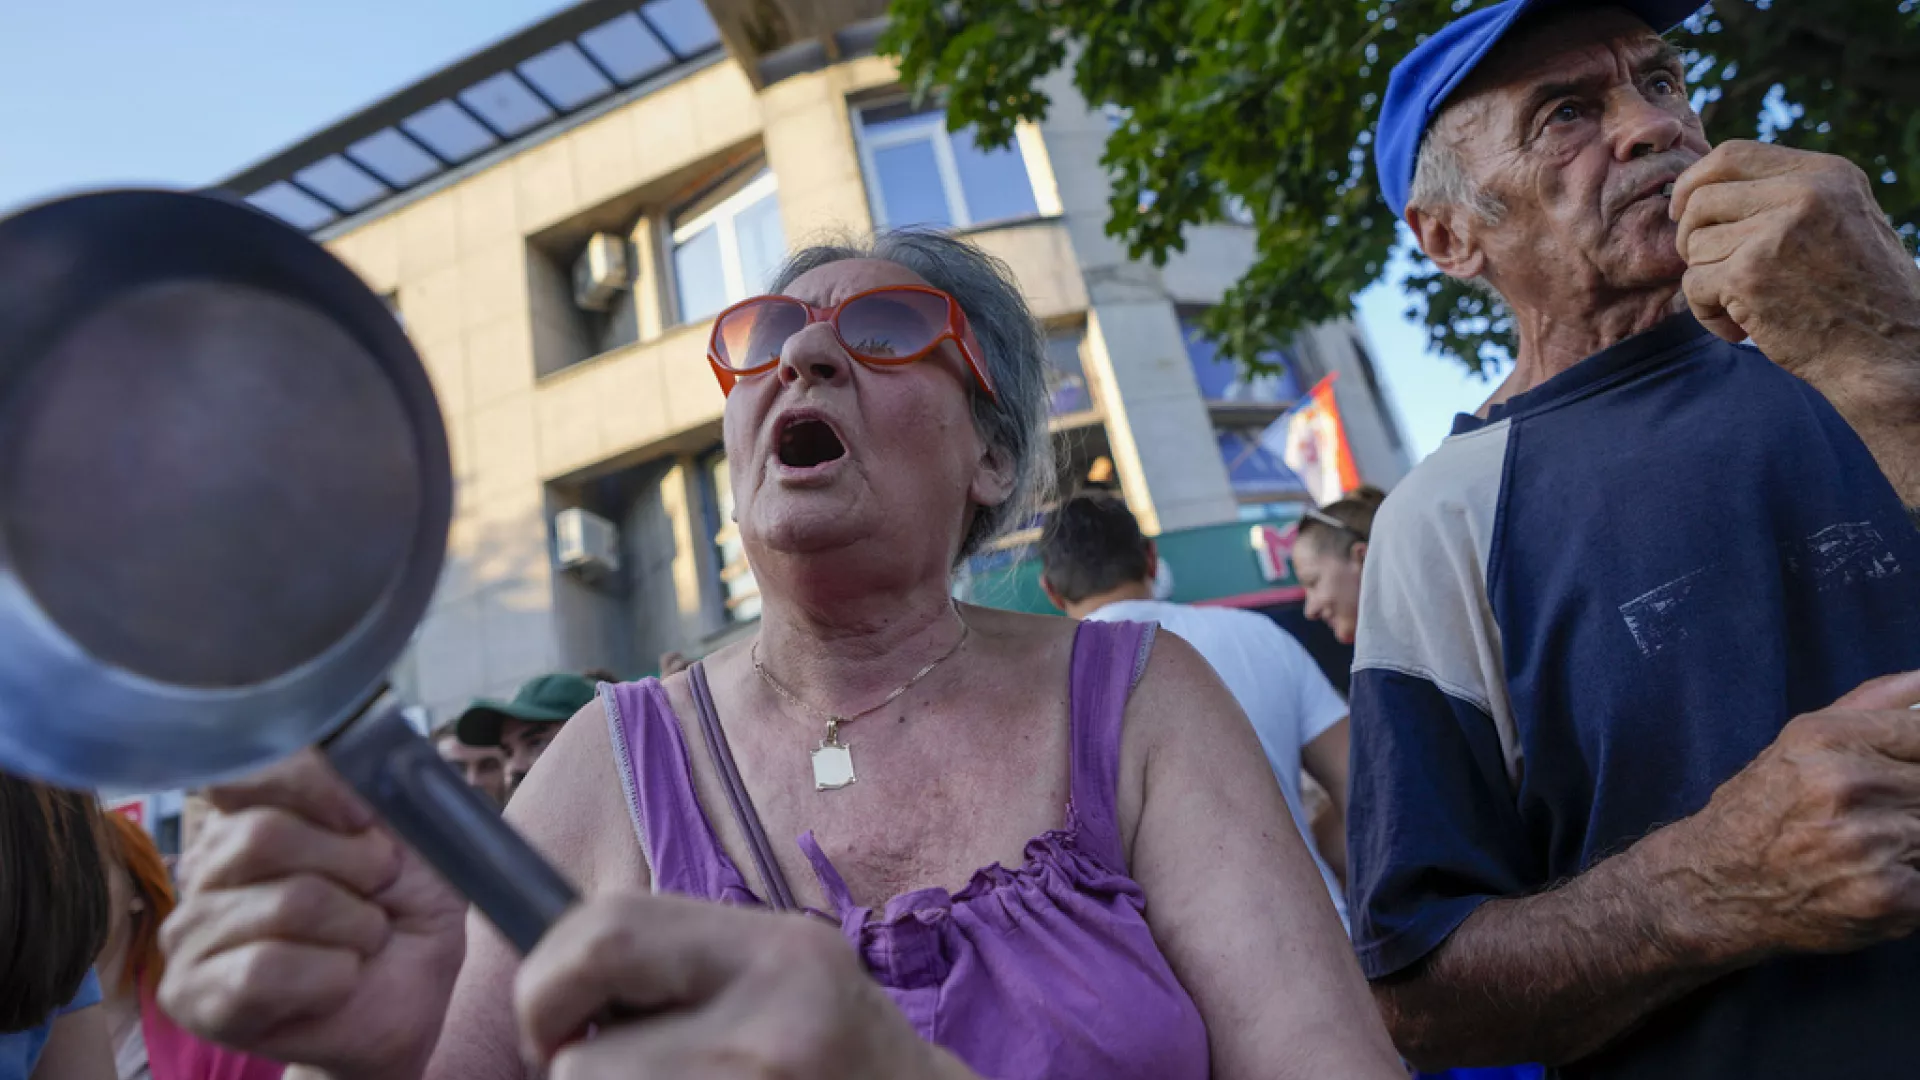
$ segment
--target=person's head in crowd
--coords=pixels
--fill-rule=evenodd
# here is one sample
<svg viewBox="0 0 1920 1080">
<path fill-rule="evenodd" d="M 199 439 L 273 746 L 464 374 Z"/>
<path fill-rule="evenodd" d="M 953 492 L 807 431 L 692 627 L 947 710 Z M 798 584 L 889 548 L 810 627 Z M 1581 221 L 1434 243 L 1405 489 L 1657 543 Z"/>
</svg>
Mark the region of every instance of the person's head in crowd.
<svg viewBox="0 0 1920 1080">
<path fill-rule="evenodd" d="M 472 745 L 460 739 L 457 719 L 445 723 L 433 732 L 432 739 L 439 756 L 463 776 L 467 783 L 497 805 L 504 805 L 507 793 L 507 760 L 505 752 L 497 745 L 489 746 Z"/>
<path fill-rule="evenodd" d="M 815 244 L 795 253 L 783 266 L 773 286 L 818 308 L 868 294 L 858 306 L 844 309 L 838 331 L 855 334 L 871 326 L 877 348 L 858 361 L 835 341 L 835 329 L 825 324 L 796 325 L 796 308 L 781 302 L 740 323 L 738 364 L 751 364 L 760 374 L 728 375 L 724 433 L 742 540 L 759 577 L 783 572 L 773 561 L 790 560 L 795 568 L 829 566 L 828 553 L 844 553 L 835 573 L 863 574 L 869 562 L 850 557 L 857 545 L 888 546 L 887 555 L 933 561 L 944 577 L 1025 513 L 1053 474 L 1045 421 L 1044 342 L 1018 289 L 1009 287 L 1004 264 L 939 232 L 906 230 L 840 243 Z M 912 363 L 889 362 L 883 353 L 895 335 L 934 336 L 933 347 Z M 853 475 L 835 486 L 831 499 L 818 496 L 840 463 Z M 847 394 L 846 405 L 829 416 L 821 397 Z M 820 588 L 844 593 L 845 586 L 814 570 Z M 809 481 L 791 475 L 809 468 L 823 478 Z M 796 395 L 805 395 L 804 412 L 788 405 Z M 861 442 L 863 454 L 851 454 L 847 441 Z M 920 550 L 950 542 L 951 551 Z M 780 360 L 800 356 L 806 368 Z"/>
<path fill-rule="evenodd" d="M 1365 486 L 1324 507 L 1306 512 L 1299 524 L 1290 556 L 1295 576 L 1306 593 L 1304 614 L 1327 625 L 1339 642 L 1353 644 L 1358 620 L 1362 572 L 1373 527 L 1374 516 L 1385 497 L 1380 490 Z"/>
<path fill-rule="evenodd" d="M 1670 302 L 1688 266 L 1676 249 L 1677 224 L 1669 216 L 1671 184 L 1711 148 L 1690 100 L 1680 53 L 1648 23 L 1677 21 L 1690 5 L 1644 2 L 1617 6 L 1544 4 L 1520 17 L 1469 75 L 1439 102 L 1430 101 L 1442 72 L 1426 80 L 1413 70 L 1398 71 L 1383 110 L 1379 160 L 1383 192 L 1414 233 L 1422 249 L 1444 272 L 1499 292 L 1522 320 L 1522 337 L 1528 337 L 1530 312 L 1568 320 L 1642 297 L 1654 308 Z M 1475 12 L 1445 32 L 1466 35 L 1482 22 L 1511 17 L 1510 9 Z M 1458 58 L 1443 48 L 1422 53 L 1422 64 L 1449 64 Z"/>
<path fill-rule="evenodd" d="M 1156 546 L 1141 531 L 1136 519 L 1121 499 L 1112 496 L 1079 494 L 1063 501 L 1050 517 L 1041 540 L 1042 588 L 1053 605 L 1071 617 L 1079 618 L 1108 604 L 1123 600 L 1151 600 L 1158 564 Z"/>
<path fill-rule="evenodd" d="M 170 869 L 146 829 L 123 815 L 104 814 L 102 854 L 110 901 L 108 933 L 94 965 L 102 989 L 112 1055 L 121 1077 L 145 1080 L 280 1080 L 285 1068 L 278 1062 L 256 1058 L 205 1042 L 182 1030 L 158 1005 L 157 994 L 168 963 L 160 943 L 160 929 L 177 904 Z"/>
<path fill-rule="evenodd" d="M 73 1000 L 108 936 L 111 899 L 102 856 L 103 830 L 99 808 L 91 795 L 59 789 L 0 773 L 0 1034 L 36 1027 Z"/>
<path fill-rule="evenodd" d="M 458 740 L 472 747 L 499 749 L 506 757 L 506 792 L 509 797 L 533 767 L 566 721 L 595 698 L 596 685 L 581 675 L 567 673 L 540 675 L 522 684 L 510 701 L 480 700 L 471 705 L 454 723 Z"/>
<path fill-rule="evenodd" d="M 159 945 L 159 928 L 175 906 L 174 892 L 166 865 L 148 832 L 125 815 L 105 814 L 107 841 L 103 852 L 110 899 L 110 918 L 107 938 L 95 964 L 104 992 L 110 997 L 134 995 L 143 989 L 150 995 L 164 971 L 164 958 Z"/>
</svg>

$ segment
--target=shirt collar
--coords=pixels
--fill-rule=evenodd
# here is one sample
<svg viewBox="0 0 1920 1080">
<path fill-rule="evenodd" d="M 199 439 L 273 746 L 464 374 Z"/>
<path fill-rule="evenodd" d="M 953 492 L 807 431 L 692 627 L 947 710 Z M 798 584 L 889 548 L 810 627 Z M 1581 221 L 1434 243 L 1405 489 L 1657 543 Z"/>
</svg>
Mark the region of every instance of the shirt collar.
<svg viewBox="0 0 1920 1080">
<path fill-rule="evenodd" d="M 1668 317 L 1655 326 L 1596 353 L 1533 388 L 1490 408 L 1486 419 L 1463 413 L 1456 416 L 1451 434 L 1460 435 L 1582 395 L 1602 383 L 1643 364 L 1662 363 L 1686 354 L 1713 335 L 1688 311 Z"/>
</svg>

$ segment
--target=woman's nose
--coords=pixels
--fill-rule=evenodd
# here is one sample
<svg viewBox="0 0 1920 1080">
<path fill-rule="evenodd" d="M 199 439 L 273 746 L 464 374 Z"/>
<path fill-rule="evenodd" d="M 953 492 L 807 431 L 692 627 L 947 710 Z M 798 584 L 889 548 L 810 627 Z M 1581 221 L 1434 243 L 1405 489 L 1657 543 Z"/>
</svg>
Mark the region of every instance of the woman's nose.
<svg viewBox="0 0 1920 1080">
<path fill-rule="evenodd" d="M 830 385 L 847 377 L 851 361 L 839 344 L 830 326 L 825 323 L 814 323 L 791 336 L 782 347 L 777 374 L 784 386 L 803 382 Z"/>
</svg>

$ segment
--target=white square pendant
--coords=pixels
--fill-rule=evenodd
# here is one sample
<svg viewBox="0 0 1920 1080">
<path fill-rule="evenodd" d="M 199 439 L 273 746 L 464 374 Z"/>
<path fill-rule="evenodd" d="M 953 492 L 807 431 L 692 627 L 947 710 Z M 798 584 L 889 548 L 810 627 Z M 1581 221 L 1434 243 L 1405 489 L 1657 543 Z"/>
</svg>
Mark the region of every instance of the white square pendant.
<svg viewBox="0 0 1920 1080">
<path fill-rule="evenodd" d="M 823 791 L 839 789 L 852 784 L 856 780 L 850 747 L 834 742 L 823 742 L 810 752 L 816 790 Z"/>
</svg>

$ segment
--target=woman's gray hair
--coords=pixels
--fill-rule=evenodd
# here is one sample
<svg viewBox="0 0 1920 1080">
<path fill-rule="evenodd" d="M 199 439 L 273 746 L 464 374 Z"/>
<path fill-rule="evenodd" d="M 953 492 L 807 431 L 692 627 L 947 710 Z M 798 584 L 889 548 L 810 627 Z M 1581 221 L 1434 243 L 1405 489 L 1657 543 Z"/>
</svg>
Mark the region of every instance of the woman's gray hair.
<svg viewBox="0 0 1920 1080">
<path fill-rule="evenodd" d="M 878 259 L 898 264 L 954 298 L 960 305 L 984 353 L 982 359 L 997 392 L 997 400 L 979 392 L 971 396 L 975 428 L 988 447 L 1002 455 L 1014 471 L 1015 487 L 1000 505 L 979 507 L 960 546 L 958 560 L 977 553 L 999 534 L 1026 521 L 1053 486 L 1052 448 L 1047 426 L 1046 344 L 1012 273 L 1004 262 L 962 239 L 934 231 L 907 229 L 881 232 L 871 237 L 810 244 L 792 253 L 773 278 L 772 291 L 783 292 L 799 277 L 823 266 L 852 259 Z"/>
</svg>

